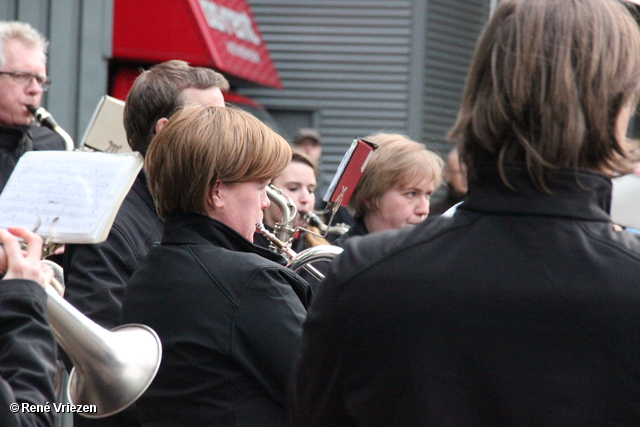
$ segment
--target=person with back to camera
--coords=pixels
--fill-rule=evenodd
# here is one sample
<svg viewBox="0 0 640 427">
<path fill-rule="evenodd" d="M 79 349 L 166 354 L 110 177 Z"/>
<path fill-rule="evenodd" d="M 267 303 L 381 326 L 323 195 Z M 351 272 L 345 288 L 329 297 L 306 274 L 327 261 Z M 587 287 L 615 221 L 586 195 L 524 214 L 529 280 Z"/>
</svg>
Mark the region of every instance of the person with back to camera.
<svg viewBox="0 0 640 427">
<path fill-rule="evenodd" d="M 122 302 L 128 281 L 153 244 L 161 240 L 163 223 L 159 218 L 147 185 L 145 172 L 141 170 L 119 210 L 106 241 L 96 244 L 67 244 L 63 264 L 66 284 L 65 299 L 89 318 L 109 330 L 122 324 L 121 315 Z M 227 80 L 220 74 L 208 68 L 193 67 L 184 61 L 172 60 L 154 66 L 140 74 L 135 80 L 126 100 L 123 119 L 129 145 L 144 157 L 152 139 L 162 128 L 178 108 L 190 103 L 206 103 L 219 106 L 225 106 L 222 92 L 230 89 Z M 130 426 L 140 425 L 133 406 L 120 413 L 103 419 L 89 419 L 75 414 L 74 426 Z M 66 360 L 67 368 L 71 368 L 70 360 Z"/>
<path fill-rule="evenodd" d="M 311 295 L 309 285 L 291 270 L 278 263 L 282 256 L 253 243 L 254 232 L 270 202 L 266 190 L 268 183 L 285 169 L 291 159 L 291 149 L 286 141 L 253 116 L 239 109 L 208 106 L 187 106 L 176 114 L 153 140 L 145 159 L 149 188 L 165 226 L 161 244 L 151 249 L 129 281 L 123 304 L 123 317 L 126 322 L 147 324 L 157 332 L 163 344 L 162 362 L 155 380 L 136 404 L 143 426 L 286 426 L 285 391 L 300 338 L 307 305 Z"/>
<path fill-rule="evenodd" d="M 27 23 L 0 21 L 0 193 L 5 186 L 19 159 L 25 152 L 33 150 L 65 150 L 65 142 L 61 137 L 49 129 L 34 124 L 34 117 L 26 106 L 39 107 L 44 93 L 48 89 L 51 82 L 46 73 L 46 66 L 48 42 L 41 34 Z"/>
<path fill-rule="evenodd" d="M 46 315 L 46 305 L 47 297 L 44 287 L 49 284 L 53 277 L 53 271 L 49 268 L 44 268 L 40 260 L 42 248 L 42 238 L 23 228 L 0 229 L 0 276 L 4 276 L 0 282 L 0 426 L 5 427 L 49 427 L 56 426 L 59 418 L 52 403 L 56 402 L 54 382 L 56 367 L 56 345 Z M 50 411 L 33 411 L 23 410 L 24 405 L 40 405 L 44 407 L 48 404 Z M 18 237 L 27 245 L 26 252 L 21 249 Z M 13 410 L 13 405 L 18 405 L 18 411 Z"/>
<path fill-rule="evenodd" d="M 441 185 L 443 160 L 437 155 L 426 149 L 424 145 L 414 141 L 403 135 L 398 134 L 376 133 L 363 138 L 378 145 L 378 149 L 373 152 L 368 163 L 353 192 L 348 205 L 354 213 L 354 224 L 349 231 L 332 243 L 341 247 L 348 238 L 385 230 L 402 228 L 406 226 L 418 224 L 428 217 L 429 211 L 430 196 Z"/>
<path fill-rule="evenodd" d="M 410 228 L 348 240 L 310 306 L 291 392 L 295 426 L 636 426 L 640 424 L 640 239 L 634 234 L 616 230 L 609 214 L 613 176 L 632 171 L 631 146 L 626 139 L 627 124 L 640 96 L 640 29 L 624 3 L 617 0 L 501 0 L 477 43 L 456 124 L 450 132 L 468 169 L 469 193 L 453 217 L 441 217 Z"/>
</svg>

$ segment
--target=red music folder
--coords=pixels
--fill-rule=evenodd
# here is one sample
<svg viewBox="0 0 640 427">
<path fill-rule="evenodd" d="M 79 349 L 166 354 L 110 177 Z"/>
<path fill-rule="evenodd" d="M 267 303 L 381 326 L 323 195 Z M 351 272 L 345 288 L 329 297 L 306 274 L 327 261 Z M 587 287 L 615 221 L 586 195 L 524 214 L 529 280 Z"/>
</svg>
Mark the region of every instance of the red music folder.
<svg viewBox="0 0 640 427">
<path fill-rule="evenodd" d="M 367 164 L 370 157 L 378 147 L 377 145 L 361 138 L 355 138 L 349 149 L 345 154 L 332 181 L 323 198 L 324 202 L 332 202 L 345 208 Z"/>
</svg>

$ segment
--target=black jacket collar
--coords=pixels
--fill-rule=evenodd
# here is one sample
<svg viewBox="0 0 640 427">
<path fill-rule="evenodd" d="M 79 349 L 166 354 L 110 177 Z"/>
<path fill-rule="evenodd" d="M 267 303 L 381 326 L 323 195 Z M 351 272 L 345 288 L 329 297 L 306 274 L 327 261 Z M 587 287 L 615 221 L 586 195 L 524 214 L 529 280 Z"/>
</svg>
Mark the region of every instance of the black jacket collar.
<svg viewBox="0 0 640 427">
<path fill-rule="evenodd" d="M 17 147 L 21 144 L 24 145 L 28 138 L 25 138 L 30 130 L 30 126 L 12 126 L 0 125 L 0 147 L 4 147 L 8 149 L 13 149 Z"/>
<path fill-rule="evenodd" d="M 334 241 L 333 240 L 332 245 L 340 247 L 344 247 L 346 241 L 355 236 L 364 236 L 369 234 L 363 219 L 359 217 L 355 217 L 353 220 L 353 223 L 350 227 L 348 232 L 343 234 Z"/>
<path fill-rule="evenodd" d="M 138 175 L 132 186 L 132 190 L 135 191 L 148 207 L 154 212 L 156 212 L 155 204 L 148 188 L 146 177 L 144 170 L 140 170 Z"/>
<path fill-rule="evenodd" d="M 355 236 L 361 236 L 369 234 L 369 233 L 364 222 L 362 218 L 354 218 L 354 222 L 352 226 L 350 228 L 348 232 L 348 237 Z"/>
<path fill-rule="evenodd" d="M 533 214 L 537 215 L 558 216 L 587 220 L 610 221 L 609 214 L 610 210 L 612 185 L 611 180 L 599 173 L 582 170 L 577 172 L 567 169 L 559 170 L 549 185 L 550 195 L 537 190 L 529 178 L 526 168 L 520 165 L 507 165 L 504 170 L 508 180 L 517 191 L 507 188 L 501 180 L 497 168 L 492 166 L 480 167 L 477 172 L 477 178 L 469 183 L 469 192 L 463 204 L 458 208 L 462 211 L 471 210 L 492 213 L 524 215 Z M 562 197 L 554 197 L 557 192 Z"/>
<path fill-rule="evenodd" d="M 221 222 L 203 215 L 195 213 L 178 211 L 173 211 L 168 214 L 165 221 L 164 232 L 161 245 L 197 245 L 208 244 L 234 251 L 253 253 L 257 254 L 282 265 L 283 257 L 265 248 L 256 245 L 251 242 L 234 230 Z"/>
</svg>

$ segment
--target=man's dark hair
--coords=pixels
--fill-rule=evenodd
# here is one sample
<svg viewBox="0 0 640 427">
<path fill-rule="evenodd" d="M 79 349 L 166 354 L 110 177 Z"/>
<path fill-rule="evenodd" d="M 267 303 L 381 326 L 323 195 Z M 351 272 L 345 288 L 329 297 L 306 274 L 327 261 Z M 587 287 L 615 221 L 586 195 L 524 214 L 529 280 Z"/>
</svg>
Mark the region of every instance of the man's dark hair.
<svg viewBox="0 0 640 427">
<path fill-rule="evenodd" d="M 155 127 L 158 120 L 162 118 L 170 118 L 177 109 L 183 106 L 184 102 L 181 95 L 186 88 L 206 89 L 217 86 L 223 92 L 229 90 L 229 83 L 223 75 L 209 68 L 193 67 L 186 62 L 178 60 L 172 60 L 154 66 L 140 74 L 136 79 L 127 97 L 124 112 L 124 125 L 129 145 L 133 151 L 138 151 L 144 156 L 155 133 Z"/>
</svg>

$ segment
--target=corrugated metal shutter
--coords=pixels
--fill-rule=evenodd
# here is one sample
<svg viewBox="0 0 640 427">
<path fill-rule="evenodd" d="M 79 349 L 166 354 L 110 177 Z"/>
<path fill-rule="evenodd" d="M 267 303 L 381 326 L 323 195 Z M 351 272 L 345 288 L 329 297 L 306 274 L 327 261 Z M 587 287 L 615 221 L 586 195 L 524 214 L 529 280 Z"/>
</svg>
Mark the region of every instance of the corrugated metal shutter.
<svg viewBox="0 0 640 427">
<path fill-rule="evenodd" d="M 449 0 L 429 0 L 427 7 L 427 14 L 425 72 L 423 139 L 430 148 L 444 154 L 452 147 L 445 143 L 445 137 L 450 127 L 454 124 L 461 99 L 462 92 L 477 39 L 489 16 L 489 2 L 485 0 L 469 0 L 453 2 Z"/>
<path fill-rule="evenodd" d="M 272 109 L 311 110 L 316 112 L 317 126 L 323 136 L 323 170 L 334 172 L 352 139 L 378 131 L 407 132 L 408 102 L 413 0 L 304 0 L 247 0 L 250 6 L 285 88 L 281 91 L 269 89 L 253 88 L 239 90 Z"/>
</svg>

